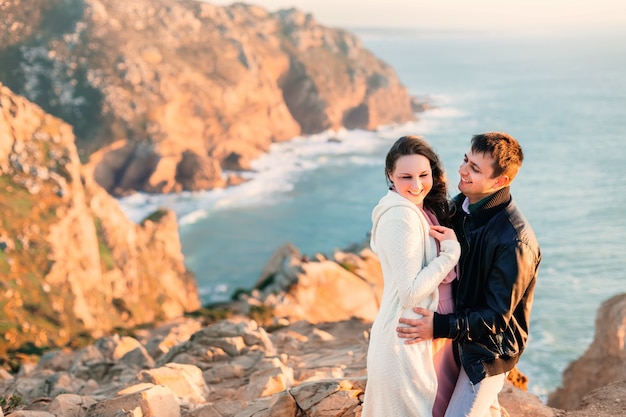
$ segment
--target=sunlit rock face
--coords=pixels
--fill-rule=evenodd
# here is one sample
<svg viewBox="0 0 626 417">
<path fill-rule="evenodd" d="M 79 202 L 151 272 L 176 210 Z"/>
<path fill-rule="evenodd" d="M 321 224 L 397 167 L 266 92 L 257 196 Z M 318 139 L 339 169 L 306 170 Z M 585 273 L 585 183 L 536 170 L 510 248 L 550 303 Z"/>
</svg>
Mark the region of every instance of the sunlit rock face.
<svg viewBox="0 0 626 417">
<path fill-rule="evenodd" d="M 71 126 L 61 120 L 46 113 L 42 109 L 0 84 L 0 273 L 0 338 L 1 354 L 29 343 L 41 347 L 61 346 L 83 335 L 98 336 L 117 327 L 128 327 L 161 319 L 173 318 L 200 307 L 194 277 L 185 269 L 175 216 L 170 210 L 154 213 L 138 225 L 126 218 L 116 200 L 84 173 L 75 145 Z"/>
<path fill-rule="evenodd" d="M 354 35 L 341 30 L 319 26 L 311 16 L 293 9 L 270 13 L 262 8 L 242 4 L 220 7 L 199 1 L 145 0 L 122 2 L 115 0 L 76 0 L 27 2 L 11 0 L 2 4 L 10 15 L 6 43 L 0 44 L 0 82 L 73 126 L 82 161 L 90 159 L 95 180 L 111 193 L 122 194 L 135 190 L 160 193 L 221 187 L 230 184 L 222 169 L 249 170 L 250 161 L 269 149 L 271 143 L 339 127 L 373 129 L 380 125 L 411 121 L 414 117 L 410 96 L 392 68 L 365 49 Z"/>
<path fill-rule="evenodd" d="M 582 356 L 568 365 L 563 374 L 562 385 L 549 395 L 548 402 L 551 406 L 569 410 L 576 410 L 586 405 L 584 396 L 592 391 L 611 384 L 621 382 L 622 387 L 626 386 L 626 292 L 617 295 L 602 303 L 596 315 L 594 339 Z M 626 410 L 626 406 L 622 406 L 622 411 Z"/>
</svg>

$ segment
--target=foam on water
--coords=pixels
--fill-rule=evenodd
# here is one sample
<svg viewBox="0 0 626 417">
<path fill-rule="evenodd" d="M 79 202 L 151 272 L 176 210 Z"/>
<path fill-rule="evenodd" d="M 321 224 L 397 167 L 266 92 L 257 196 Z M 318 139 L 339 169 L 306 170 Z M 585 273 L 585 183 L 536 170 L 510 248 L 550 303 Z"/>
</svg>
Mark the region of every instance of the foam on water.
<svg viewBox="0 0 626 417">
<path fill-rule="evenodd" d="M 120 205 L 129 218 L 137 223 L 151 213 L 160 208 L 169 208 L 177 214 L 180 225 L 186 226 L 205 219 L 215 212 L 240 207 L 249 207 L 273 205 L 279 204 L 294 187 L 294 183 L 307 173 L 328 165 L 353 165 L 372 166 L 380 164 L 380 158 L 371 156 L 380 149 L 388 146 L 389 141 L 407 133 L 424 135 L 437 128 L 438 119 L 454 117 L 460 112 L 453 109 L 444 109 L 436 107 L 418 115 L 418 120 L 403 124 L 382 126 L 375 131 L 341 129 L 336 131 L 328 131 L 313 135 L 296 137 L 289 141 L 271 144 L 270 151 L 251 162 L 251 172 L 236 173 L 245 178 L 246 182 L 236 186 L 214 190 L 162 195 L 136 193 L 119 199 Z M 437 99 L 446 100 L 442 95 Z"/>
</svg>

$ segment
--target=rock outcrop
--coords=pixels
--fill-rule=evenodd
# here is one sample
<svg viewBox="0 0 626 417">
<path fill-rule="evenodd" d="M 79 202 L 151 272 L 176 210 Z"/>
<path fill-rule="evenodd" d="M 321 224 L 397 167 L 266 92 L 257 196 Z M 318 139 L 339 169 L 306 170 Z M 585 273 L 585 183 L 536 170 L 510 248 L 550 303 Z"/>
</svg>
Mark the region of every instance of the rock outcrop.
<svg viewBox="0 0 626 417">
<path fill-rule="evenodd" d="M 179 239 L 177 222 L 173 212 L 165 210 L 153 214 L 138 225 L 127 219 L 116 201 L 89 177 L 83 174 L 75 144 L 71 126 L 52 116 L 0 84 L 0 275 L 0 357 L 9 350 L 17 350 L 26 343 L 41 348 L 64 345 L 85 334 L 99 337 L 117 327 L 130 327 L 149 322 L 174 318 L 199 307 L 199 298 L 194 277 L 185 267 Z"/>
<path fill-rule="evenodd" d="M 39 0 L 35 1 L 5 0 L 1 7 L 6 15 L 4 41 L 0 43 L 0 82 L 73 126 L 82 160 L 89 160 L 96 181 L 111 193 L 122 194 L 134 189 L 154 193 L 216 188 L 239 180 L 224 171 L 250 170 L 250 161 L 269 149 L 272 143 L 340 127 L 369 129 L 414 119 L 413 101 L 391 67 L 374 56 L 351 33 L 318 25 L 312 16 L 293 9 L 270 13 L 263 8 L 237 3 L 225 8 L 194 0 Z"/>
<path fill-rule="evenodd" d="M 292 321 L 303 320 L 313 323 L 318 323 L 356 318 L 369 322 L 373 321 L 378 311 L 382 295 L 383 283 L 382 273 L 378 259 L 365 242 L 342 251 L 338 250 L 330 258 L 318 253 L 312 260 L 301 254 L 299 250 L 289 243 L 277 249 L 268 261 L 251 293 L 239 295 L 239 312 L 245 313 L 249 312 L 249 306 L 260 305 L 270 307 L 275 315 Z M 322 301 L 324 308 L 319 308 Z"/>
<path fill-rule="evenodd" d="M 95 344 L 76 351 L 54 351 L 44 355 L 36 366 L 26 367 L 16 376 L 4 375 L 0 380 L 0 388 L 8 396 L 19 396 L 23 403 L 22 413 L 29 410 L 49 413 L 54 416 L 102 416 L 132 415 L 165 417 L 170 416 L 240 416 L 359 416 L 367 379 L 365 370 L 369 324 L 357 319 L 314 325 L 302 320 L 268 332 L 254 321 L 239 316 L 204 326 L 199 319 L 179 320 L 154 332 L 140 331 L 133 337 L 109 337 L 98 340 Z M 168 346 L 168 341 L 179 340 L 178 344 Z"/>
<path fill-rule="evenodd" d="M 218 320 L 199 317 L 179 318 L 153 328 L 141 328 L 124 334 L 102 337 L 93 344 L 81 348 L 52 350 L 43 355 L 37 364 L 24 364 L 16 375 L 0 370 L 0 388 L 12 417 L 103 417 L 138 416 L 180 417 L 347 416 L 361 416 L 363 396 L 367 383 L 367 351 L 372 321 L 354 317 L 345 319 L 340 309 L 331 308 L 337 314 L 334 320 L 323 320 L 327 306 L 349 303 L 354 294 L 350 291 L 336 291 L 303 306 L 317 323 L 290 317 L 288 309 L 264 324 L 239 313 L 248 302 L 248 313 L 263 306 L 261 293 L 267 302 L 286 299 L 286 294 L 321 293 L 313 287 L 328 285 L 323 281 L 316 280 L 319 271 L 309 265 L 318 263 L 321 269 L 334 262 L 348 273 L 372 283 L 376 280 L 365 279 L 367 265 L 373 256 L 364 245 L 357 245 L 344 252 L 337 251 L 331 260 L 319 253 L 307 260 L 293 246 L 285 245 L 268 263 L 255 297 L 242 294 L 238 300 L 220 310 L 227 318 Z M 606 417 L 626 416 L 626 381 L 616 382 L 587 393 L 578 393 L 583 399 L 580 409 L 568 411 L 545 405 L 535 396 L 522 389 L 527 380 L 523 375 L 512 373 L 499 397 L 509 416 L 516 417 Z M 609 328 L 624 321 L 624 310 L 617 310 L 616 314 L 603 316 L 615 322 Z M 280 312 L 280 302 L 270 305 Z M 339 274 L 336 279 L 354 280 Z M 613 305 L 612 299 L 601 310 Z"/>
<path fill-rule="evenodd" d="M 562 385 L 548 397 L 548 405 L 569 410 L 577 410 L 585 401 L 583 397 L 586 393 L 613 383 L 622 383 L 622 387 L 626 380 L 626 294 L 621 294 L 613 297 L 602 304 L 597 312 L 594 339 L 582 357 L 570 364 L 564 372 Z M 626 415 L 626 396 L 622 398 L 624 410 Z"/>
<path fill-rule="evenodd" d="M 314 324 L 305 321 L 289 322 L 282 326 L 261 327 L 253 320 L 240 316 L 236 316 L 214 323 L 206 323 L 200 318 L 179 319 L 155 329 L 138 331 L 132 336 L 113 336 L 100 339 L 95 344 L 76 350 L 59 350 L 47 352 L 36 365 L 25 366 L 14 376 L 0 370 L 0 388 L 6 400 L 16 399 L 7 417 L 108 417 L 131 416 L 188 417 L 329 417 L 334 416 L 357 417 L 361 415 L 363 396 L 367 383 L 366 361 L 370 323 L 356 319 Z M 626 390 L 626 382 L 609 385 L 587 395 L 582 410 L 567 412 L 547 406 L 535 396 L 507 382 L 499 396 L 502 405 L 510 417 L 613 417 L 626 416 L 623 400 Z"/>
</svg>

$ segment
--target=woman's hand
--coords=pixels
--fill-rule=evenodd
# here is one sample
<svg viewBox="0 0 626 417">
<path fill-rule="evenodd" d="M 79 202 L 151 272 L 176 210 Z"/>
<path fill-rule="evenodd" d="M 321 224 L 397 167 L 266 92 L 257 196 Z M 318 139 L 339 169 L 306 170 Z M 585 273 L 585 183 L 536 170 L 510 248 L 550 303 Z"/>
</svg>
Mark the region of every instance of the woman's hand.
<svg viewBox="0 0 626 417">
<path fill-rule="evenodd" d="M 440 242 L 446 240 L 453 240 L 457 241 L 456 233 L 452 229 L 444 226 L 434 225 L 430 227 L 429 234 Z"/>
</svg>

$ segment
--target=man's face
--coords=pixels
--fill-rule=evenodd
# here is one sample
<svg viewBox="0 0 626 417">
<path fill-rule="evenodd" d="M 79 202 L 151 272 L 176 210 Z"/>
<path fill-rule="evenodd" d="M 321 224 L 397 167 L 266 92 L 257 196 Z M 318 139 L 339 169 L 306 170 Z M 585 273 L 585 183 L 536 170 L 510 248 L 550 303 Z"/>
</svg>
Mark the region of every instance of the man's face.
<svg viewBox="0 0 626 417">
<path fill-rule="evenodd" d="M 494 159 L 489 155 L 485 153 L 474 153 L 470 148 L 464 157 L 463 163 L 460 166 L 458 171 L 460 176 L 458 187 L 461 193 L 468 197 L 470 203 L 475 203 L 492 194 L 505 186 L 508 181 L 507 177 L 503 175 L 493 178 L 494 171 L 493 166 Z"/>
</svg>

